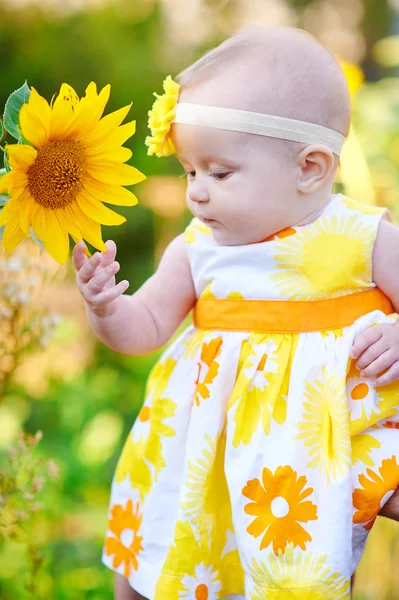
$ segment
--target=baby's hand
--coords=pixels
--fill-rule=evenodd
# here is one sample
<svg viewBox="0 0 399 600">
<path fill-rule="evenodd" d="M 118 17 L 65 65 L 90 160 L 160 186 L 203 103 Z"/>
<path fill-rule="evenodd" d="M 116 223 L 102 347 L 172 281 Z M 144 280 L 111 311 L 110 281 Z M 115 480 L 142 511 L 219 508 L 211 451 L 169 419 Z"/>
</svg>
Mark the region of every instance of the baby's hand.
<svg viewBox="0 0 399 600">
<path fill-rule="evenodd" d="M 128 281 L 124 280 L 116 285 L 115 275 L 119 270 L 120 266 L 118 262 L 114 260 L 116 255 L 116 244 L 111 240 L 106 242 L 107 251 L 104 253 L 97 252 L 89 259 L 84 255 L 85 243 L 81 240 L 75 246 L 73 252 L 73 260 L 76 271 L 76 278 L 79 290 L 90 309 L 95 314 L 101 316 L 107 316 L 111 314 L 115 311 L 115 300 L 122 295 L 129 285 Z"/>
<path fill-rule="evenodd" d="M 356 366 L 362 376 L 372 378 L 376 386 L 386 385 L 399 378 L 399 323 L 393 324 L 379 324 L 366 330 L 355 338 L 350 357 L 357 360 Z M 387 371 L 378 377 L 376 376 L 384 371 Z"/>
</svg>

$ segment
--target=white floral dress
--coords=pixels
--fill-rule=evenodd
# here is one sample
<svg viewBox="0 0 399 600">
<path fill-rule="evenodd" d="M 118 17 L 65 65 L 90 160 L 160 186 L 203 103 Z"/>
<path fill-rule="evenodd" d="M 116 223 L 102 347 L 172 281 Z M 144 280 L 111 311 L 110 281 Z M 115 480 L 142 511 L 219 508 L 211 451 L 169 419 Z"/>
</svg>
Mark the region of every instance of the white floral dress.
<svg viewBox="0 0 399 600">
<path fill-rule="evenodd" d="M 397 382 L 375 390 L 361 375 L 349 357 L 355 335 L 378 323 L 392 323 L 397 319 L 390 304 L 372 281 L 372 251 L 383 209 L 361 205 L 341 195 L 334 195 L 322 214 L 311 224 L 290 228 L 261 243 L 244 246 L 218 246 L 209 229 L 194 219 L 186 230 L 186 240 L 197 296 L 194 323 L 164 353 L 149 377 L 146 399 L 125 445 L 114 476 L 103 562 L 126 577 L 134 589 L 150 600 L 281 599 L 333 600 L 350 599 L 350 578 L 362 554 L 366 539 L 378 512 L 399 484 L 399 388 Z"/>
</svg>

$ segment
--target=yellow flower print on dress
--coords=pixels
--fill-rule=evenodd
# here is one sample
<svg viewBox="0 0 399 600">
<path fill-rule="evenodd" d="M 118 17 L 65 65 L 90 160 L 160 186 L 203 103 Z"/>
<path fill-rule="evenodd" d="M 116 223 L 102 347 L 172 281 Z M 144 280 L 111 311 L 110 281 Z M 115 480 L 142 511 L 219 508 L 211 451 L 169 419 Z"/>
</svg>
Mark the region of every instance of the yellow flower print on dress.
<svg viewBox="0 0 399 600">
<path fill-rule="evenodd" d="M 348 197 L 341 196 L 340 201 L 344 204 L 349 208 L 356 211 L 360 211 L 362 214 L 369 215 L 381 214 L 383 211 L 387 212 L 387 209 L 380 207 L 372 205 L 364 204 L 358 202 Z"/>
<path fill-rule="evenodd" d="M 199 406 L 202 400 L 208 399 L 210 396 L 209 386 L 212 384 L 218 373 L 219 368 L 219 364 L 216 360 L 221 351 L 222 341 L 222 337 L 217 337 L 208 342 L 203 344 L 201 354 L 200 361 L 198 364 L 198 374 L 195 383 L 196 387 L 194 399 L 197 406 Z"/>
<path fill-rule="evenodd" d="M 361 488 L 356 488 L 353 492 L 353 505 L 356 510 L 353 516 L 353 522 L 356 524 L 363 524 L 364 530 L 370 530 L 381 508 L 392 495 L 399 485 L 399 467 L 395 455 L 392 458 L 383 460 L 379 469 L 379 474 L 370 469 L 366 471 L 367 476 L 361 473 L 358 478 Z"/>
<path fill-rule="evenodd" d="M 165 391 L 176 364 L 175 360 L 169 358 L 164 362 L 158 362 L 150 375 L 147 390 L 147 399 L 139 414 L 132 431 L 127 440 L 119 460 L 115 474 L 115 481 L 120 484 L 126 477 L 130 478 L 132 487 L 138 488 L 142 501 L 152 487 L 152 481 L 157 479 L 158 474 L 166 465 L 162 452 L 163 445 L 162 438 L 175 436 L 175 429 L 163 421 L 174 416 L 177 405 L 170 399 L 162 397 Z"/>
<path fill-rule="evenodd" d="M 369 434 L 363 433 L 365 434 L 359 434 L 351 438 L 352 450 L 352 464 L 355 465 L 360 461 L 369 466 L 374 466 L 375 464 L 374 460 L 372 459 L 370 455 L 373 449 L 377 449 L 381 447 L 380 441 L 373 436 Z"/>
<path fill-rule="evenodd" d="M 204 545 L 216 531 L 221 543 L 227 544 L 228 538 L 228 532 L 233 532 L 232 513 L 231 502 L 224 469 L 226 435 L 225 430 L 217 440 L 212 440 L 210 436 L 205 435 L 206 444 L 199 453 L 197 461 L 189 461 L 186 478 L 186 488 L 181 505 L 186 519 L 192 522 L 198 535 L 203 538 Z"/>
<path fill-rule="evenodd" d="M 195 329 L 186 336 L 182 341 L 182 344 L 185 349 L 183 354 L 184 358 L 194 359 L 198 352 L 199 348 L 201 348 L 205 340 L 205 339 L 209 337 L 209 331 L 205 330 L 199 330 Z"/>
<path fill-rule="evenodd" d="M 262 483 L 257 479 L 249 480 L 242 491 L 243 495 L 252 501 L 244 507 L 245 513 L 257 517 L 247 528 L 247 532 L 256 538 L 264 534 L 260 544 L 260 551 L 272 544 L 275 555 L 280 552 L 284 553 L 288 544 L 293 543 L 294 547 L 299 546 L 302 550 L 306 550 L 306 543 L 312 540 L 311 536 L 299 523 L 306 523 L 312 520 L 317 520 L 317 507 L 309 500 L 304 500 L 314 492 L 312 487 L 305 488 L 308 479 L 304 476 L 298 477 L 296 472 L 289 465 L 278 467 L 274 474 L 267 468 L 262 469 Z"/>
<path fill-rule="evenodd" d="M 280 551 L 278 555 L 269 554 L 267 562 L 252 560 L 251 573 L 254 583 L 254 589 L 250 596 L 252 600 L 278 600 L 282 598 L 286 600 L 350 600 L 350 582 L 338 573 L 333 573 L 326 563 L 326 555 L 320 555 L 309 552 L 304 553 L 294 551 L 293 545 L 289 544 L 284 555 Z"/>
<path fill-rule="evenodd" d="M 170 547 L 161 575 L 157 582 L 154 600 L 181 600 L 182 598 L 195 600 L 223 598 L 228 595 L 240 593 L 244 595 L 244 576 L 237 549 L 225 551 L 223 540 L 217 534 L 217 530 L 205 540 L 196 538 L 192 525 L 186 521 L 178 521 L 174 533 L 174 540 Z"/>
<path fill-rule="evenodd" d="M 180 593 L 180 598 L 190 600 L 215 600 L 219 598 L 222 586 L 217 574 L 213 571 L 212 566 L 204 567 L 206 566 L 202 563 L 195 567 L 195 575 L 185 575 L 182 580 L 184 588 Z"/>
<path fill-rule="evenodd" d="M 373 413 L 378 415 L 380 412 L 378 406 L 380 399 L 374 387 L 370 384 L 370 380 L 365 377 L 361 377 L 360 372 L 356 367 L 356 362 L 351 359 L 349 371 L 347 375 L 347 381 L 346 385 L 349 402 L 350 420 L 353 421 L 362 418 L 367 422 L 373 414 Z"/>
<path fill-rule="evenodd" d="M 250 380 L 247 390 L 258 389 L 262 391 L 269 385 L 268 376 L 271 373 L 276 373 L 278 365 L 276 360 L 279 356 L 275 353 L 278 348 L 276 344 L 272 339 L 266 343 L 262 343 L 252 347 L 252 352 L 248 359 L 248 366 L 243 369 L 244 372 Z M 253 373 L 254 366 L 256 370 L 254 374 Z"/>
<path fill-rule="evenodd" d="M 347 396 L 349 400 L 348 406 L 350 411 L 350 428 L 352 436 L 363 431 L 374 424 L 383 419 L 390 418 L 396 414 L 399 401 L 399 396 L 396 381 L 382 387 L 374 388 L 368 379 L 360 376 L 360 372 L 356 367 L 356 362 L 351 359 L 347 376 Z"/>
<path fill-rule="evenodd" d="M 138 556 L 143 549 L 142 542 L 142 536 L 140 535 L 140 530 L 142 518 L 139 503 L 133 505 L 132 500 L 128 500 L 125 508 L 121 505 L 114 505 L 111 510 L 111 515 L 108 526 L 111 533 L 107 537 L 105 543 L 105 551 L 108 556 L 114 556 L 113 563 L 113 568 L 116 569 L 122 564 L 124 577 L 129 578 L 132 569 L 137 571 L 138 567 Z"/>
<path fill-rule="evenodd" d="M 208 236 L 210 236 L 211 232 L 210 228 L 203 224 L 197 219 L 193 219 L 189 226 L 185 229 L 184 238 L 186 244 L 192 244 L 196 242 L 198 233 Z"/>
<path fill-rule="evenodd" d="M 277 262 L 277 272 L 271 274 L 270 278 L 276 285 L 283 297 L 298 300 L 317 300 L 349 294 L 372 286 L 371 250 L 374 242 L 374 228 L 362 224 L 356 215 L 340 216 L 333 215 L 329 218 L 324 216 L 295 235 L 287 238 L 276 244 L 274 257 Z M 344 270 L 341 265 L 346 265 Z"/>
<path fill-rule="evenodd" d="M 298 340 L 296 336 L 280 338 L 280 346 L 275 345 L 274 337 L 256 333 L 250 335 L 250 339 L 243 342 L 240 356 L 237 380 L 230 398 L 228 411 L 237 405 L 234 416 L 235 427 L 232 446 L 237 447 L 242 443 L 248 445 L 260 423 L 266 436 L 270 433 L 271 420 L 273 419 L 280 425 L 284 423 L 286 418 L 286 399 L 288 392 L 288 376 Z"/>
<path fill-rule="evenodd" d="M 309 457 L 312 457 L 306 467 L 314 469 L 318 468 L 325 477 L 327 482 L 338 478 L 351 468 L 351 452 L 350 435 L 344 377 L 338 377 L 329 373 L 323 366 L 321 378 L 312 382 L 306 381 L 303 420 L 296 425 L 301 432 L 294 438 L 304 440 L 304 444 L 308 449 Z"/>
</svg>

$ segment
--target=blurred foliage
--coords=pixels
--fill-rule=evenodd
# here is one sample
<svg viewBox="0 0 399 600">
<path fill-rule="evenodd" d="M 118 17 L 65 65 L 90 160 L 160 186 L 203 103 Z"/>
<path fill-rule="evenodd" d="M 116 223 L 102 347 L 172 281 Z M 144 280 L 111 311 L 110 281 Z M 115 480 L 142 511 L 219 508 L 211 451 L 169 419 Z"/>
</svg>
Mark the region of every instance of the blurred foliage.
<svg viewBox="0 0 399 600">
<path fill-rule="evenodd" d="M 55 458 L 60 476 L 43 490 L 44 508 L 31 515 L 24 540 L 0 537 L 0 600 L 50 599 L 55 600 L 112 600 L 112 575 L 100 562 L 111 479 L 119 453 L 142 402 L 147 375 L 158 355 L 133 358 L 118 355 L 96 342 L 87 325 L 81 300 L 77 292 L 71 266 L 64 280 L 30 301 L 33 307 L 61 313 L 62 321 L 56 325 L 53 338 L 32 349 L 31 356 L 11 369 L 0 404 L 0 473 L 6 473 L 7 447 L 18 448 L 20 431 L 43 431 L 43 439 L 34 452 L 43 461 Z M 105 239 L 115 239 L 121 268 L 118 278 L 130 280 L 130 292 L 136 289 L 150 276 L 164 246 L 183 228 L 190 216 L 184 212 L 184 186 L 177 176 L 181 172 L 174 158 L 159 160 L 147 157 L 144 143 L 148 110 L 166 74 L 176 73 L 242 23 L 236 15 L 251 3 L 238 0 L 203 1 L 205 22 L 192 18 L 189 33 L 197 42 L 177 41 L 171 20 L 190 12 L 197 3 L 168 0 L 115 0 L 68 11 L 69 2 L 24 5 L 0 0 L 0 50 L 2 73 L 0 104 L 3 108 L 6 98 L 26 80 L 48 99 L 64 81 L 73 86 L 81 97 L 89 81 L 113 86 L 108 112 L 133 100 L 130 116 L 137 119 L 137 133 L 129 142 L 137 168 L 148 176 L 148 181 L 134 187 L 140 206 L 118 210 L 127 217 L 127 223 L 115 229 L 105 227 Z M 366 51 L 364 64 L 367 81 L 355 95 L 351 145 L 337 181 L 337 186 L 360 200 L 366 199 L 389 207 L 399 223 L 399 93 L 397 74 L 374 61 L 370 53 L 374 42 L 392 33 L 393 11 L 389 1 L 364 0 L 362 25 Z M 396 525 L 384 519 L 378 520 L 359 570 L 354 598 L 358 600 L 392 600 L 399 597 L 399 585 L 393 576 L 399 557 Z M 308 9 L 321 6 L 322 0 L 288 0 L 287 7 L 298 14 L 298 23 L 303 24 Z M 34 594 L 27 592 L 31 568 L 36 568 Z M 279 11 L 284 2 L 270 1 L 270 10 Z M 3 331 L 12 306 L 0 318 Z M 36 330 L 35 339 L 43 342 L 43 332 Z M 199 31 L 205 31 L 203 38 L 193 37 Z"/>
</svg>

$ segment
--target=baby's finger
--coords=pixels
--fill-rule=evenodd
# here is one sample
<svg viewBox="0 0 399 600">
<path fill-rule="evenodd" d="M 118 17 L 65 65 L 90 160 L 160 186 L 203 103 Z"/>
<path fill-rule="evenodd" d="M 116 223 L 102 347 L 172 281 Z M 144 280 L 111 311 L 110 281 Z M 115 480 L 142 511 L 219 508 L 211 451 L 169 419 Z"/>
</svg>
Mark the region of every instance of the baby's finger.
<svg viewBox="0 0 399 600">
<path fill-rule="evenodd" d="M 84 251 L 85 245 L 82 239 L 78 243 L 76 243 L 73 249 L 72 256 L 74 266 L 77 271 L 79 271 L 83 265 L 84 263 Z"/>
<path fill-rule="evenodd" d="M 388 351 L 374 361 L 364 369 L 360 373 L 361 377 L 372 378 L 376 377 L 391 366 L 396 360 L 396 353 L 392 351 Z"/>
<path fill-rule="evenodd" d="M 120 267 L 119 263 L 115 261 L 103 269 L 96 273 L 89 281 L 87 285 L 88 290 L 92 293 L 97 294 L 102 290 L 104 286 L 109 280 L 112 277 L 119 271 Z"/>
<path fill-rule="evenodd" d="M 96 252 L 90 259 L 84 258 L 84 263 L 80 270 L 78 274 L 78 279 L 82 284 L 86 284 L 93 276 L 95 272 L 101 261 L 101 252 Z"/>
<path fill-rule="evenodd" d="M 391 383 L 399 378 L 399 361 L 394 362 L 389 369 L 379 377 L 376 379 L 375 386 L 380 387 Z"/>
<path fill-rule="evenodd" d="M 380 327 L 375 326 L 368 329 L 364 332 L 355 337 L 354 341 L 350 355 L 352 359 L 357 359 L 364 351 L 367 348 L 372 344 L 376 342 L 380 339 L 382 335 L 382 331 Z"/>
<path fill-rule="evenodd" d="M 390 348 L 389 343 L 387 337 L 382 336 L 376 343 L 370 345 L 361 355 L 356 364 L 356 368 L 360 371 L 369 365 L 381 356 L 385 352 Z"/>
<path fill-rule="evenodd" d="M 105 291 L 98 294 L 91 300 L 91 304 L 96 307 L 108 304 L 123 294 L 130 285 L 127 280 L 123 280 L 115 286 L 110 289 Z"/>
<path fill-rule="evenodd" d="M 105 267 L 109 265 L 115 260 L 116 254 L 116 250 L 117 250 L 115 242 L 112 240 L 107 240 L 106 244 L 105 242 L 106 248 L 106 252 L 102 253 L 102 255 L 101 266 Z"/>
</svg>

